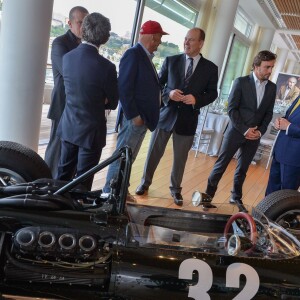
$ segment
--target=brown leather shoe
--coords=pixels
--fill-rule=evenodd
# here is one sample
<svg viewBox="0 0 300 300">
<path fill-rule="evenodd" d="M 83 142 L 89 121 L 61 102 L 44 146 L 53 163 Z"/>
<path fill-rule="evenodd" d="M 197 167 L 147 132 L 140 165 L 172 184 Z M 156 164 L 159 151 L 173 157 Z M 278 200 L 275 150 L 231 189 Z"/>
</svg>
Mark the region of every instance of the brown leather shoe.
<svg viewBox="0 0 300 300">
<path fill-rule="evenodd" d="M 171 193 L 172 196 L 174 200 L 174 203 L 179 206 L 182 206 L 183 204 L 183 198 L 181 194 L 182 193 Z"/>
<path fill-rule="evenodd" d="M 147 187 L 142 184 L 138 186 L 135 192 L 136 195 L 144 195 L 145 192 L 148 191 L 149 187 Z"/>
<path fill-rule="evenodd" d="M 138 203 L 137 202 L 134 196 L 132 196 L 129 192 L 127 193 L 126 202 L 134 203 Z"/>
</svg>

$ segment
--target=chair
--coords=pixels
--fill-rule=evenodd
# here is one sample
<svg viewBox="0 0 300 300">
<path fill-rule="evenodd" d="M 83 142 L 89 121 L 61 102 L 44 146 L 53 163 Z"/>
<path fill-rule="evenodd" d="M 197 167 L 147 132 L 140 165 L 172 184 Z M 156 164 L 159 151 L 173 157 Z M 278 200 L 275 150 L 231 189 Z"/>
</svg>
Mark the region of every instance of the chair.
<svg viewBox="0 0 300 300">
<path fill-rule="evenodd" d="M 266 132 L 262 137 L 260 141 L 260 144 L 254 158 L 254 161 L 259 160 L 260 160 L 262 156 L 267 156 L 267 160 L 266 169 L 268 169 L 270 163 L 272 158 L 273 148 L 275 144 L 277 136 L 279 132 L 279 131 L 274 128 L 274 124 L 275 123 L 271 122 L 268 127 L 267 131 Z"/>
<path fill-rule="evenodd" d="M 200 113 L 198 117 L 198 124 L 194 139 L 194 141 L 192 149 L 195 150 L 195 157 L 197 157 L 199 151 L 200 145 L 206 145 L 206 148 L 205 155 L 207 155 L 212 136 L 214 132 L 213 128 L 206 127 L 206 119 L 208 111 L 209 106 L 206 106 L 200 109 Z"/>
</svg>

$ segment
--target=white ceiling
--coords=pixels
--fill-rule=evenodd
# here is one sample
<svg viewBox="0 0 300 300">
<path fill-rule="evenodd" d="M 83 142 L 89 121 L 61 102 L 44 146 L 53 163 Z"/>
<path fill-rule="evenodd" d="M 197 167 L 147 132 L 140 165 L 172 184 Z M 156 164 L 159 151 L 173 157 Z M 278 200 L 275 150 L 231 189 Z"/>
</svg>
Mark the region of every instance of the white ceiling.
<svg viewBox="0 0 300 300">
<path fill-rule="evenodd" d="M 275 34 L 274 36 L 273 43 L 276 47 L 285 49 L 289 49 L 289 47 L 282 38 L 279 33 L 283 30 L 279 30 L 276 22 L 270 10 L 266 12 L 262 7 L 263 6 L 267 11 L 268 7 L 265 3 L 273 0 L 239 0 L 239 5 L 247 15 L 251 21 L 261 27 L 266 28 L 271 28 L 275 30 Z M 185 2 L 189 4 L 193 7 L 199 10 L 203 6 L 206 1 L 204 0 L 185 0 Z M 288 58 L 296 60 L 295 56 L 290 52 Z M 225 0 L 230 1 L 232 0 Z M 214 1 L 210 0 L 208 1 Z M 290 1 L 286 0 L 284 1 Z"/>
</svg>

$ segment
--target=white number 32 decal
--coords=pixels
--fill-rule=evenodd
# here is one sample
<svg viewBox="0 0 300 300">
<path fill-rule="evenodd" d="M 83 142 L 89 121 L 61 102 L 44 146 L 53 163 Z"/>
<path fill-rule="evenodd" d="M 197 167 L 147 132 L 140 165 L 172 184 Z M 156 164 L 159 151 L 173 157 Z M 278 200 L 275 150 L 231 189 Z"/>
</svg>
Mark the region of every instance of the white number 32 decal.
<svg viewBox="0 0 300 300">
<path fill-rule="evenodd" d="M 201 260 L 197 259 L 185 259 L 181 264 L 179 268 L 179 279 L 187 279 L 191 280 L 193 276 L 193 272 L 196 271 L 198 272 L 198 282 L 195 286 L 190 286 L 188 296 L 196 300 L 210 300 L 210 297 L 208 293 L 212 285 L 213 281 L 213 274 L 210 266 L 205 262 Z M 234 263 L 229 265 L 226 272 L 226 287 L 239 288 L 240 284 L 240 275 L 244 274 L 246 278 L 246 283 L 243 289 L 233 300 L 246 300 L 251 299 L 255 296 L 258 291 L 259 287 L 259 277 L 255 269 L 248 265 L 243 263 Z"/>
</svg>

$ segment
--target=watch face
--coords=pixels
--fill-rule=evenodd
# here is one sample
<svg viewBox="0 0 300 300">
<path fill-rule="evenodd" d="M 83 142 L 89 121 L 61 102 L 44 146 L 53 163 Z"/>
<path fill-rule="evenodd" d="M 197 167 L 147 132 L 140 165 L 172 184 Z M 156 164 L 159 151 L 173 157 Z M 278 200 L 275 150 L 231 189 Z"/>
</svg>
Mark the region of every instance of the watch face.
<svg viewBox="0 0 300 300">
<path fill-rule="evenodd" d="M 197 207 L 198 206 L 199 206 L 202 199 L 202 194 L 198 191 L 194 191 L 193 195 L 192 196 L 192 202 L 193 206 Z"/>
</svg>

